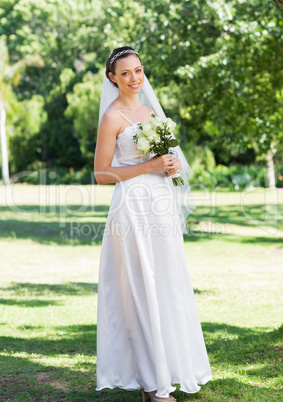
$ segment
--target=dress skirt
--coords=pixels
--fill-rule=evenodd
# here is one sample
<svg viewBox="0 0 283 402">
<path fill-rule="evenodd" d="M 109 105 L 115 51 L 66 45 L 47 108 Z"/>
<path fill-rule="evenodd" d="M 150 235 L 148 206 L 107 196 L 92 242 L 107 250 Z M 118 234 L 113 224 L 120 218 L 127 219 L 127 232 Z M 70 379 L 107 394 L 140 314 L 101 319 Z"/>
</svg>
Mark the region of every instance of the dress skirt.
<svg viewBox="0 0 283 402">
<path fill-rule="evenodd" d="M 169 181 L 164 172 L 155 172 L 141 175 L 116 184 L 113 194 L 102 242 L 99 272 L 97 326 L 97 390 L 117 387 L 128 390 L 133 390 L 142 388 L 146 391 L 157 391 L 156 396 L 166 397 L 177 388 L 173 385 L 179 384 L 182 391 L 192 393 L 199 391 L 201 386 L 212 379 L 211 371 L 185 255 L 184 245 L 180 222 Z"/>
</svg>

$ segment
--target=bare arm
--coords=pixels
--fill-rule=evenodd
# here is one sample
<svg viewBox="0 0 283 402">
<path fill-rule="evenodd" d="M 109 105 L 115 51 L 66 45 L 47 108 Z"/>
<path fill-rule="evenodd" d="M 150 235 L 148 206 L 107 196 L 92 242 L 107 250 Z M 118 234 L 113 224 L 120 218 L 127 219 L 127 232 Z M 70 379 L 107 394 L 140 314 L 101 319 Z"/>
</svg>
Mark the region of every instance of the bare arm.
<svg viewBox="0 0 283 402">
<path fill-rule="evenodd" d="M 176 166 L 180 166 L 177 159 L 174 160 L 170 154 L 154 157 L 148 161 L 134 165 L 121 167 L 115 167 L 111 166 L 116 144 L 116 138 L 121 125 L 121 121 L 118 114 L 110 110 L 107 110 L 104 115 L 99 126 L 97 136 L 97 141 L 95 153 L 94 166 L 95 177 L 98 184 L 103 184 L 119 182 L 138 176 L 145 173 L 156 171 L 166 170 L 169 175 L 176 173 Z"/>
</svg>

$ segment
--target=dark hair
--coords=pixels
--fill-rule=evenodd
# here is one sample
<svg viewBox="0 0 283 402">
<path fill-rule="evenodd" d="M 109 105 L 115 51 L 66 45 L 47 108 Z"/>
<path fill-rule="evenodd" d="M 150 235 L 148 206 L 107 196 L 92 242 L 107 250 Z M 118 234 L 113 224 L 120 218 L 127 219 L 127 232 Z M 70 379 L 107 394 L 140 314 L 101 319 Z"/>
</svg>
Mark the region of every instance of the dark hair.
<svg viewBox="0 0 283 402">
<path fill-rule="evenodd" d="M 114 56 L 123 51 L 127 50 L 131 50 L 135 52 L 135 48 L 134 50 L 133 48 L 128 46 L 123 46 L 125 47 L 120 47 L 113 50 L 108 58 L 106 62 L 106 74 L 107 78 L 111 81 L 111 83 L 117 87 L 119 86 L 111 80 L 109 76 L 110 71 L 114 76 L 115 74 L 115 68 L 116 62 L 118 59 L 125 58 L 133 54 L 135 54 L 139 59 L 141 63 L 141 60 L 138 54 L 136 53 L 124 53 L 116 57 L 114 61 L 111 64 L 110 62 Z"/>
</svg>

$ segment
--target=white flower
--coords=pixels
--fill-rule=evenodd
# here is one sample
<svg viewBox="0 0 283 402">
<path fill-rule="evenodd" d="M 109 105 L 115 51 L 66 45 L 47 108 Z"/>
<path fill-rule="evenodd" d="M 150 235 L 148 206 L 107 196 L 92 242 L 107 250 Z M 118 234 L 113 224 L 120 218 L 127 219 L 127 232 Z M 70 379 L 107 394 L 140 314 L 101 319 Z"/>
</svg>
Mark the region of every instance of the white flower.
<svg viewBox="0 0 283 402">
<path fill-rule="evenodd" d="M 156 133 L 154 133 L 153 137 L 153 141 L 156 143 L 160 142 L 160 135 Z"/>
<path fill-rule="evenodd" d="M 148 139 L 150 140 L 154 140 L 156 136 L 156 132 L 153 130 L 152 130 L 148 132 L 147 135 Z"/>
<path fill-rule="evenodd" d="M 143 152 L 145 153 L 149 151 L 150 149 L 150 145 L 148 140 L 144 137 L 140 137 L 138 140 L 137 144 L 137 148 Z"/>
<path fill-rule="evenodd" d="M 164 121 L 162 118 L 158 117 L 157 117 L 152 120 L 151 121 L 153 127 L 161 126 Z"/>
<path fill-rule="evenodd" d="M 172 120 L 171 118 L 167 118 L 166 121 L 166 123 L 170 131 L 173 131 L 176 126 L 176 123 L 172 121 Z"/>
<path fill-rule="evenodd" d="M 156 142 L 154 143 L 159 143 L 160 141 L 160 135 L 156 134 L 155 137 L 154 141 Z"/>
<path fill-rule="evenodd" d="M 143 130 L 146 132 L 148 132 L 152 130 L 152 126 L 151 126 L 150 122 L 146 122 L 143 126 Z"/>
</svg>

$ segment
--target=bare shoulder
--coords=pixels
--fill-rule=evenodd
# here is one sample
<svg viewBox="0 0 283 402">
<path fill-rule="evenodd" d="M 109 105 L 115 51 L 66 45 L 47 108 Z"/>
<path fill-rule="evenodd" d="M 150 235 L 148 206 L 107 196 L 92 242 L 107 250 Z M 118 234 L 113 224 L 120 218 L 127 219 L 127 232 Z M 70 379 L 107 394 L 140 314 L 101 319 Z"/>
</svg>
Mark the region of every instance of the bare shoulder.
<svg viewBox="0 0 283 402">
<path fill-rule="evenodd" d="M 115 123 L 120 122 L 120 115 L 115 110 L 111 109 L 107 109 L 103 115 L 101 122 L 101 123 L 103 122 L 105 124 L 111 124 Z"/>
<path fill-rule="evenodd" d="M 117 135 L 119 132 L 121 125 L 121 120 L 119 115 L 115 110 L 111 109 L 107 109 L 103 115 L 99 127 L 99 131 L 106 131 L 109 133 L 113 133 L 113 135 Z"/>
</svg>

